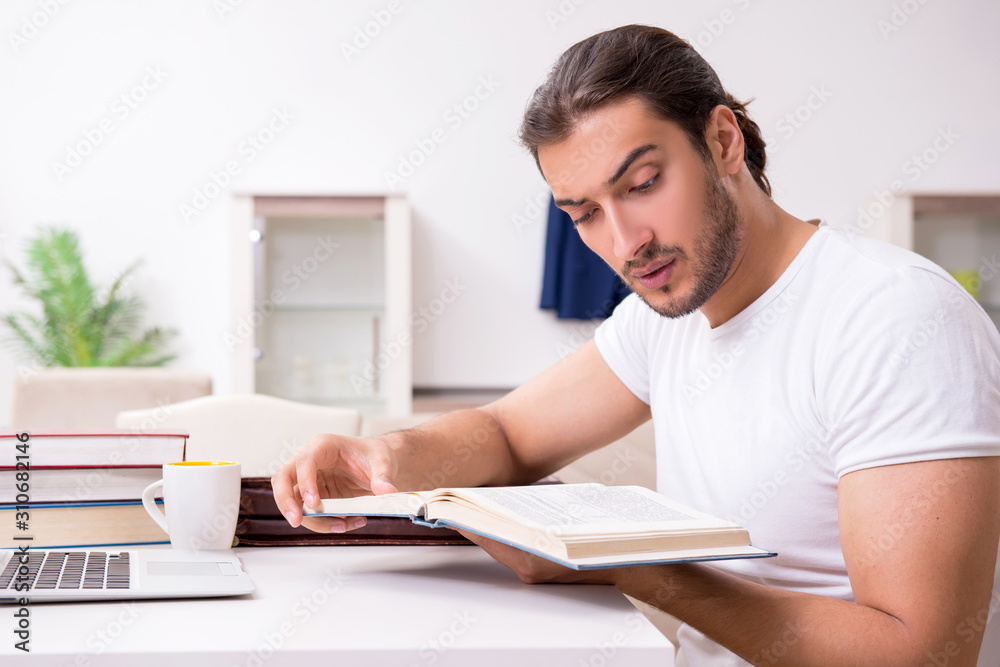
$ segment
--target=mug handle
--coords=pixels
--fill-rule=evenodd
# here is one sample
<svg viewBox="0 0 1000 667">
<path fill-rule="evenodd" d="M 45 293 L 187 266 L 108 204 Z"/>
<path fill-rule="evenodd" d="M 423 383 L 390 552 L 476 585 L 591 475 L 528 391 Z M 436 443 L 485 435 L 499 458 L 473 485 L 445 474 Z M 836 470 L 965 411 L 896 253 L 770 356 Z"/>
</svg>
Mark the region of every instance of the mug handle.
<svg viewBox="0 0 1000 667">
<path fill-rule="evenodd" d="M 166 518 L 164 514 L 155 503 L 154 499 L 154 495 L 158 490 L 162 489 L 163 483 L 162 479 L 152 483 L 143 490 L 142 497 L 142 502 L 145 509 L 150 516 L 158 525 L 163 531 L 169 535 L 169 532 Z"/>
</svg>

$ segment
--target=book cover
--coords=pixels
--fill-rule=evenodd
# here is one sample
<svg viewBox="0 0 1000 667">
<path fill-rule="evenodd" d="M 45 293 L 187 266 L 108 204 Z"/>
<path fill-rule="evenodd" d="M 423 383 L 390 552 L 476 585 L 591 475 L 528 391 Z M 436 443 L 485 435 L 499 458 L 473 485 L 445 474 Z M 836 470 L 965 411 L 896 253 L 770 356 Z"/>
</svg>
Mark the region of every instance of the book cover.
<svg viewBox="0 0 1000 667">
<path fill-rule="evenodd" d="M 0 548 L 15 548 L 26 545 L 35 548 L 67 548 L 112 546 L 136 544 L 169 544 L 169 536 L 150 518 L 140 500 L 118 502 L 74 503 L 52 503 L 34 504 L 27 508 L 10 504 L 0 505 L 0 525 L 8 526 L 9 530 L 0 533 Z"/>
<path fill-rule="evenodd" d="M 21 473 L 28 472 L 30 504 L 62 502 L 86 502 L 138 500 L 146 486 L 162 478 L 162 465 L 150 466 L 126 466 L 105 468 L 87 467 L 43 467 L 31 466 L 28 470 L 0 469 L 0 504 L 17 502 L 20 492 L 18 487 L 25 478 Z"/>
<path fill-rule="evenodd" d="M 642 487 L 609 487 L 599 484 L 570 484 L 549 486 L 458 488 L 323 500 L 318 510 L 305 509 L 306 515 L 347 516 L 402 516 L 427 527 L 460 528 L 494 539 L 577 570 L 711 560 L 768 557 L 777 554 L 752 546 L 748 532 L 742 527 L 685 506 Z"/>
<path fill-rule="evenodd" d="M 28 443 L 20 443 L 15 432 L 0 432 L 0 470 L 15 470 L 27 460 L 31 468 L 54 468 L 154 466 L 168 462 L 185 460 L 185 451 L 188 434 L 183 432 L 157 430 L 147 431 L 108 430 L 88 432 L 29 432 Z M 20 444 L 28 445 L 21 449 Z"/>
</svg>

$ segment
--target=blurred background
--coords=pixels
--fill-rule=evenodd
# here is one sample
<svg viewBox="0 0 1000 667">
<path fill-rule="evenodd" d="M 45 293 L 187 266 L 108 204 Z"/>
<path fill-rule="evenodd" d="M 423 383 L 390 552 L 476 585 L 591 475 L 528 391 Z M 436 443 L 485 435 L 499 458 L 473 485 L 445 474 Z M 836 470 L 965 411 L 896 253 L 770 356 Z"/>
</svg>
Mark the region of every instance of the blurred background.
<svg viewBox="0 0 1000 667">
<path fill-rule="evenodd" d="M 979 1 L 857 0 L 821 3 L 739 0 L 688 3 L 645 0 L 367 1 L 178 0 L 173 2 L 10 0 L 0 5 L 0 87 L 7 102 L 0 106 L 0 256 L 23 267 L 25 242 L 43 225 L 74 229 L 94 283 L 107 286 L 136 258 L 144 261 L 127 286 L 147 303 L 143 322 L 176 329 L 170 366 L 211 375 L 215 394 L 242 391 L 231 344 L 246 314 L 233 300 L 247 278 L 234 244 L 234 202 L 242 195 L 404 195 L 412 226 L 410 295 L 413 316 L 412 349 L 412 387 L 430 393 L 499 392 L 525 381 L 592 336 L 596 321 L 562 320 L 539 308 L 546 234 L 547 187 L 515 136 L 526 101 L 564 48 L 596 32 L 632 22 L 659 25 L 687 39 L 709 60 L 735 97 L 755 99 L 748 108 L 768 139 L 768 171 L 777 203 L 792 213 L 893 241 L 890 204 L 905 193 L 999 194 L 1000 40 L 1000 4 Z M 0 425 L 8 424 L 12 385 L 24 363 L 12 347 L 0 351 Z M 0 313 L 33 307 L 0 270 Z M 393 239 L 377 235 L 350 254 L 363 272 L 363 254 Z M 389 338 L 366 343 L 377 353 Z"/>
</svg>

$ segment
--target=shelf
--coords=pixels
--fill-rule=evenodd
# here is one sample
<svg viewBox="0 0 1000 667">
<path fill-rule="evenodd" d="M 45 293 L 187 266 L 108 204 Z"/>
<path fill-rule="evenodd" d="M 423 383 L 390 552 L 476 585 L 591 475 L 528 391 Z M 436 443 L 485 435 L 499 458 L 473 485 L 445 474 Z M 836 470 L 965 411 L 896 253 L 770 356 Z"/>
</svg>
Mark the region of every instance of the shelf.
<svg viewBox="0 0 1000 667">
<path fill-rule="evenodd" d="M 945 216 L 960 215 L 985 216 L 1000 216 L 1000 195 L 990 194 L 917 194 L 912 196 L 912 215 L 928 215 Z"/>
<path fill-rule="evenodd" d="M 275 312 L 337 312 L 354 313 L 381 312 L 385 310 L 385 304 L 350 304 L 332 305 L 314 304 L 292 305 L 284 304 L 275 306 Z"/>
<path fill-rule="evenodd" d="M 1000 252 L 1000 193 L 904 193 L 894 199 L 890 205 L 890 240 L 927 258 L 948 272 L 973 295 L 991 320 L 1000 327 L 1000 280 L 992 280 L 994 259 Z M 991 274 L 984 274 L 984 269 L 989 267 Z"/>
<path fill-rule="evenodd" d="M 314 195 L 279 196 L 244 194 L 235 197 L 232 206 L 234 272 L 248 279 L 233 282 L 234 320 L 251 322 L 251 335 L 232 347 L 233 390 L 276 395 L 297 402 L 342 406 L 403 416 L 412 412 L 412 346 L 397 344 L 411 332 L 411 281 L 410 210 L 403 195 L 361 196 L 321 193 Z M 276 305 L 274 294 L 284 295 Z"/>
<path fill-rule="evenodd" d="M 314 397 L 292 396 L 286 395 L 281 397 L 294 401 L 331 407 L 344 407 L 355 408 L 361 406 L 381 406 L 385 404 L 385 399 L 380 396 L 359 397 L 355 396 L 330 396 Z"/>
</svg>

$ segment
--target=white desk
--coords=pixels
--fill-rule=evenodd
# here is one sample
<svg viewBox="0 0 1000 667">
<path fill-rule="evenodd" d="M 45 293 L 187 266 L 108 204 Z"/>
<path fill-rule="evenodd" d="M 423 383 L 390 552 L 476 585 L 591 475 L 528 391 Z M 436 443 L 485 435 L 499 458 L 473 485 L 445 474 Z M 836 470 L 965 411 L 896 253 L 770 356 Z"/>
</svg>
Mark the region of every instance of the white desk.
<svg viewBox="0 0 1000 667">
<path fill-rule="evenodd" d="M 251 595 L 231 598 L 31 605 L 31 655 L 14 649 L 12 608 L 0 608 L 1 663 L 16 655 L 20 665 L 143 667 L 161 665 L 191 667 L 276 667 L 312 665 L 359 667 L 537 666 L 606 667 L 646 666 L 669 667 L 673 664 L 673 646 L 614 588 L 607 586 L 561 585 L 523 585 L 513 574 L 476 547 L 313 547 L 245 548 L 236 550 L 258 590 Z"/>
</svg>

